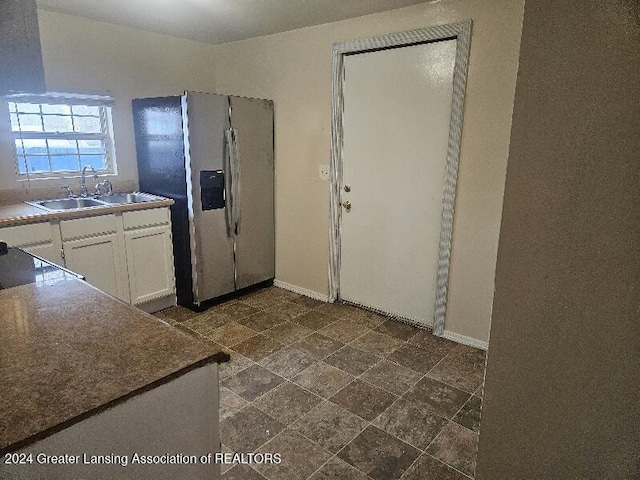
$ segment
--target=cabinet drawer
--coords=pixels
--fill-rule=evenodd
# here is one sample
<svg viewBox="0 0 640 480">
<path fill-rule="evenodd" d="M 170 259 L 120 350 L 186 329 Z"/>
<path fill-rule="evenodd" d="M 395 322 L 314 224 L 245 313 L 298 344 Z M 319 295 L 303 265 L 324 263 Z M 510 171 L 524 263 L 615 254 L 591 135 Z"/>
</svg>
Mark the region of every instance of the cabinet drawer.
<svg viewBox="0 0 640 480">
<path fill-rule="evenodd" d="M 15 246 L 19 247 L 29 245 L 47 243 L 52 241 L 52 234 L 50 222 L 44 223 L 24 225 L 0 228 L 0 241 L 4 241 L 10 246 Z"/>
<path fill-rule="evenodd" d="M 165 207 L 161 208 L 158 208 L 146 210 L 141 210 L 123 213 L 123 222 L 125 230 L 156 225 L 161 225 L 168 224 L 170 219 L 169 216 L 169 209 Z"/>
<path fill-rule="evenodd" d="M 117 232 L 117 224 L 115 215 L 111 214 L 92 217 L 60 221 L 60 227 L 63 240 L 71 239 L 111 233 Z"/>
</svg>

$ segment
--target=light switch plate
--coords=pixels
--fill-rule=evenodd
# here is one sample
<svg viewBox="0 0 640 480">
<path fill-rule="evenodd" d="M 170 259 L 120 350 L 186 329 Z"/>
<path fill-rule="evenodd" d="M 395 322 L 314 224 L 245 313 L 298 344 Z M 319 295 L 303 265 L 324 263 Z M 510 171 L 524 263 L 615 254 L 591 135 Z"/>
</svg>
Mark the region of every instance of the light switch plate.
<svg viewBox="0 0 640 480">
<path fill-rule="evenodd" d="M 319 168 L 319 179 L 322 180 L 328 180 L 329 178 L 329 165 L 320 165 Z"/>
</svg>

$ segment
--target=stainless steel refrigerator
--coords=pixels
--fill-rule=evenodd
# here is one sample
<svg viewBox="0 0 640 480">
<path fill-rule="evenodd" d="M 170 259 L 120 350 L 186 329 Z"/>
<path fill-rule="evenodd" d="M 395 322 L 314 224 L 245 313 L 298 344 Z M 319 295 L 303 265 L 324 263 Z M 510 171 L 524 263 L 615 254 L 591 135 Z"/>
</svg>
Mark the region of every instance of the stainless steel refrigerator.
<svg viewBox="0 0 640 480">
<path fill-rule="evenodd" d="M 250 286 L 273 280 L 275 271 L 273 117 L 273 101 L 215 94 L 187 92 L 180 96 L 138 99 L 132 100 L 140 190 L 175 199 L 171 210 L 178 303 L 191 308 L 202 307 L 204 302 Z"/>
</svg>

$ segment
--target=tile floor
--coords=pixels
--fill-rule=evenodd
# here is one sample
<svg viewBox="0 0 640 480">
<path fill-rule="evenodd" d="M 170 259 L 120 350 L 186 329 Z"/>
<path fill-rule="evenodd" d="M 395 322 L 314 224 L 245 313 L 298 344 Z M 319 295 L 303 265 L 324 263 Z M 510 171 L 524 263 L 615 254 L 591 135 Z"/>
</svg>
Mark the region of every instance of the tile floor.
<svg viewBox="0 0 640 480">
<path fill-rule="evenodd" d="M 160 318 L 216 343 L 231 355 L 231 361 L 220 368 L 220 429 L 224 452 L 280 452 L 283 461 L 280 465 L 223 466 L 223 480 L 326 480 L 330 479 L 353 480 L 451 480 L 474 478 L 485 356 L 482 351 L 433 336 L 430 332 L 412 327 L 372 312 L 341 304 L 326 304 L 273 286 L 218 305 L 199 315 L 182 307 L 175 307 L 156 314 Z"/>
</svg>

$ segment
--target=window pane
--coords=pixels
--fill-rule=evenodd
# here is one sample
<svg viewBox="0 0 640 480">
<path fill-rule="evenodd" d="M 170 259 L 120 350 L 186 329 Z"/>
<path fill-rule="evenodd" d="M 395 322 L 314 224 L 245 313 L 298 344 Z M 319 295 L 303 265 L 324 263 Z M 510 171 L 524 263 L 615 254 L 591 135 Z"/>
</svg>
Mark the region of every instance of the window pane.
<svg viewBox="0 0 640 480">
<path fill-rule="evenodd" d="M 100 112 L 98 106 L 91 106 L 73 105 L 72 110 L 74 115 L 82 115 L 99 116 Z"/>
<path fill-rule="evenodd" d="M 8 102 L 9 111 L 12 113 L 17 112 L 17 106 L 15 102 Z"/>
<path fill-rule="evenodd" d="M 26 160 L 29 172 L 35 173 L 40 172 L 49 172 L 48 156 L 27 156 Z"/>
<path fill-rule="evenodd" d="M 72 154 L 77 155 L 77 144 L 75 140 L 49 139 L 47 141 L 50 155 L 65 155 Z"/>
<path fill-rule="evenodd" d="M 51 162 L 51 171 L 78 171 L 79 167 L 79 162 L 77 150 L 77 144 L 75 140 L 68 140 L 57 139 L 53 140 L 47 140 Z"/>
<path fill-rule="evenodd" d="M 42 104 L 41 106 L 43 114 L 54 114 L 71 115 L 71 108 L 69 105 L 51 104 Z"/>
<path fill-rule="evenodd" d="M 17 156 L 18 170 L 20 174 L 24 174 L 27 172 L 26 161 L 24 156 L 23 155 L 19 155 Z"/>
<path fill-rule="evenodd" d="M 99 117 L 74 117 L 75 130 L 76 132 L 91 133 L 99 133 L 102 131 L 100 119 Z"/>
<path fill-rule="evenodd" d="M 23 147 L 21 139 L 16 139 L 14 140 L 15 144 L 15 147 L 17 155 L 24 155 Z"/>
<path fill-rule="evenodd" d="M 73 132 L 73 127 L 72 122 L 70 116 L 50 115 L 43 115 L 44 129 L 47 132 Z"/>
<path fill-rule="evenodd" d="M 79 162 L 77 154 L 71 154 L 67 155 L 50 155 L 51 163 L 51 170 L 55 172 L 64 171 L 72 171 L 77 172 L 79 168 Z"/>
<path fill-rule="evenodd" d="M 23 139 L 24 150 L 26 155 L 47 155 L 47 150 L 46 141 L 38 139 Z"/>
<path fill-rule="evenodd" d="M 82 167 L 89 165 L 93 167 L 96 170 L 102 170 L 106 169 L 106 163 L 104 155 L 80 155 L 80 163 Z"/>
<path fill-rule="evenodd" d="M 22 103 L 16 103 L 16 107 L 19 112 L 26 113 L 40 113 L 40 105 L 38 104 Z"/>
<path fill-rule="evenodd" d="M 24 114 L 19 114 L 20 127 L 21 131 L 26 132 L 42 132 L 42 121 L 40 115 Z"/>
<path fill-rule="evenodd" d="M 80 140 L 78 142 L 81 155 L 82 154 L 104 154 L 105 150 L 103 141 L 99 140 Z"/>
<path fill-rule="evenodd" d="M 18 115 L 15 113 L 11 113 L 10 116 L 12 131 L 18 131 L 21 129 L 19 128 Z"/>
</svg>

